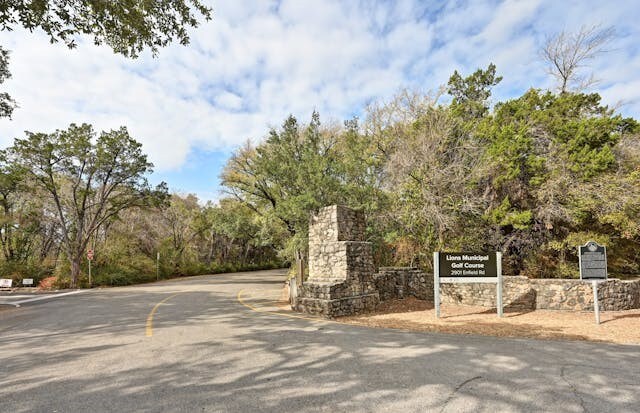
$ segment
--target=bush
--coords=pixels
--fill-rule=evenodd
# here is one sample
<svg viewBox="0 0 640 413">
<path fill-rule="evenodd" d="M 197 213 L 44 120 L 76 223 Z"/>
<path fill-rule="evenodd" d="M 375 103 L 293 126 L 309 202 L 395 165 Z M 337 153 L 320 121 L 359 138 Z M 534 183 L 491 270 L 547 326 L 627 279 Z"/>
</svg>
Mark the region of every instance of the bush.
<svg viewBox="0 0 640 413">
<path fill-rule="evenodd" d="M 34 285 L 38 285 L 40 281 L 52 275 L 53 272 L 51 268 L 44 266 L 28 263 L 8 262 L 0 262 L 0 278 L 9 278 L 13 280 L 13 286 L 21 286 L 23 278 L 32 278 L 34 281 Z"/>
</svg>

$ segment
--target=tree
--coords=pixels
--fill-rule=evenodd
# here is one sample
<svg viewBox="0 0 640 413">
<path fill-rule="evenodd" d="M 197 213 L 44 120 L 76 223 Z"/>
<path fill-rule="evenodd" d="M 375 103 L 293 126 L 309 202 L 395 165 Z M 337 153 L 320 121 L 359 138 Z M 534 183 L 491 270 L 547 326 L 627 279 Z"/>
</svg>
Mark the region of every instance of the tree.
<svg viewBox="0 0 640 413">
<path fill-rule="evenodd" d="M 9 94 L 5 92 L 0 92 L 0 118 L 6 117 L 10 118 L 13 111 L 16 107 L 15 101 L 11 98 Z M 8 68 L 9 60 L 9 52 L 1 47 L 0 48 L 0 84 L 1 84 L 12 76 Z"/>
<path fill-rule="evenodd" d="M 156 55 L 159 47 L 164 47 L 176 39 L 183 45 L 189 44 L 188 28 L 199 26 L 195 13 L 199 13 L 208 21 L 211 17 L 211 9 L 203 5 L 200 0 L 165 0 L 143 1 L 130 0 L 112 1 L 78 0 L 30 0 L 11 0 L 0 5 L 0 30 L 13 30 L 17 25 L 29 30 L 41 29 L 48 35 L 52 43 L 61 41 L 71 48 L 75 48 L 78 35 L 89 35 L 96 45 L 105 43 L 117 53 L 129 57 L 136 57 L 144 48 L 148 48 Z"/>
<path fill-rule="evenodd" d="M 211 9 L 203 5 L 200 0 L 161 0 L 147 1 L 125 0 L 118 1 L 68 0 L 9 0 L 0 3 L 0 31 L 10 31 L 17 27 L 21 26 L 30 31 L 41 29 L 48 35 L 51 43 L 62 41 L 70 48 L 76 48 L 78 35 L 87 35 L 93 38 L 94 45 L 105 43 L 116 53 L 135 59 L 146 47 L 150 49 L 153 55 L 157 55 L 159 47 L 165 47 L 175 39 L 182 45 L 187 45 L 190 40 L 187 29 L 200 25 L 195 14 L 200 13 L 207 21 L 211 19 Z M 0 96 L 0 117 L 10 117 L 17 103 L 4 91 Z M 8 62 L 8 51 L 0 47 L 0 84 L 10 77 Z"/>
<path fill-rule="evenodd" d="M 571 90 L 581 91 L 596 83 L 596 79 L 591 75 L 581 75 L 580 71 L 592 60 L 606 51 L 604 47 L 615 37 L 615 31 L 613 27 L 602 28 L 598 26 L 583 26 L 575 33 L 567 33 L 563 31 L 548 39 L 540 53 L 542 58 L 548 65 L 547 72 L 558 80 L 558 88 L 561 94 Z"/>
<path fill-rule="evenodd" d="M 58 130 L 51 134 L 27 132 L 26 139 L 16 139 L 11 151 L 13 162 L 23 168 L 32 178 L 34 183 L 48 194 L 54 204 L 62 238 L 62 247 L 69 261 L 71 269 L 71 285 L 76 287 L 80 271 L 80 265 L 91 237 L 100 226 L 116 218 L 121 211 L 137 206 L 146 206 L 165 201 L 167 194 L 166 184 L 162 183 L 152 190 L 144 176 L 151 172 L 153 166 L 142 152 L 140 143 L 131 138 L 125 128 L 103 132 L 98 137 L 89 124 L 78 125 L 73 124 L 66 130 Z"/>
<path fill-rule="evenodd" d="M 163 223 L 165 224 L 168 234 L 167 241 L 170 242 L 172 255 L 171 259 L 175 269 L 180 270 L 181 265 L 185 259 L 185 254 L 193 244 L 194 239 L 206 230 L 203 218 L 202 210 L 198 203 L 197 197 L 192 194 L 183 197 L 177 194 L 171 195 L 169 207 L 164 209 L 161 214 Z"/>
<path fill-rule="evenodd" d="M 424 100 L 430 103 L 430 108 L 410 122 L 398 140 L 386 166 L 388 180 L 387 184 L 394 200 L 393 213 L 400 225 L 398 230 L 399 244 L 409 241 L 418 246 L 416 254 L 428 259 L 428 255 L 424 251 L 439 250 L 443 248 L 460 248 L 459 243 L 469 225 L 478 219 L 482 211 L 480 200 L 474 189 L 475 171 L 482 155 L 482 149 L 476 145 L 469 134 L 463 133 L 459 126 L 460 120 L 451 108 L 438 106 L 431 97 L 425 95 Z M 469 234 L 464 241 L 464 247 L 474 249 L 476 240 Z M 410 257 L 412 261 L 418 256 Z"/>
<path fill-rule="evenodd" d="M 594 200 L 603 200 L 602 193 L 609 186 L 629 187 L 634 181 L 627 179 L 619 168 L 621 149 L 618 143 L 637 140 L 637 123 L 632 119 L 624 118 L 601 104 L 599 95 L 566 92 L 558 94 L 531 89 L 521 97 L 497 104 L 494 113 L 477 126 L 475 133 L 486 148 L 482 161 L 483 195 L 487 203 L 484 220 L 495 226 L 493 245 L 505 252 L 505 269 L 517 273 L 532 264 L 538 269 L 532 272 L 547 276 L 554 273 L 556 265 L 568 269 L 564 264 L 565 256 L 569 256 L 579 234 L 615 234 L 614 240 L 621 236 L 612 229 L 613 223 L 605 223 L 605 219 L 623 222 L 635 213 L 630 202 L 623 203 L 630 216 L 611 213 L 622 203 L 607 202 L 595 206 Z M 626 168 L 633 170 L 635 164 L 630 159 Z M 614 198 L 619 201 L 626 197 L 619 195 Z M 629 188 L 626 193 L 636 193 Z"/>
<path fill-rule="evenodd" d="M 25 195 L 28 186 L 25 181 L 23 172 L 14 165 L 6 162 L 6 151 L 0 151 L 0 245 L 5 261 L 20 262 L 25 262 L 32 252 L 33 244 L 38 229 L 38 220 L 34 219 L 36 214 Z"/>
<path fill-rule="evenodd" d="M 305 250 L 309 219 L 312 212 L 324 206 L 340 202 L 345 199 L 345 191 L 341 191 L 341 180 L 339 162 L 335 148 L 336 136 L 328 130 L 321 130 L 319 116 L 315 111 L 308 126 L 301 128 L 293 115 L 286 119 L 280 130 L 272 129 L 263 143 L 254 148 L 249 145 L 239 149 L 228 162 L 222 174 L 222 183 L 227 187 L 228 192 L 255 211 L 283 222 L 292 236 L 289 243 L 288 253 L 291 257 L 295 249 Z"/>
<path fill-rule="evenodd" d="M 453 97 L 451 105 L 454 112 L 467 118 L 474 119 L 481 118 L 487 114 L 489 110 L 489 105 L 488 100 L 491 95 L 491 88 L 496 85 L 502 80 L 502 76 L 496 76 L 496 67 L 492 62 L 486 70 L 479 69 L 464 79 L 456 70 L 449 80 L 448 83 L 447 93 Z"/>
</svg>

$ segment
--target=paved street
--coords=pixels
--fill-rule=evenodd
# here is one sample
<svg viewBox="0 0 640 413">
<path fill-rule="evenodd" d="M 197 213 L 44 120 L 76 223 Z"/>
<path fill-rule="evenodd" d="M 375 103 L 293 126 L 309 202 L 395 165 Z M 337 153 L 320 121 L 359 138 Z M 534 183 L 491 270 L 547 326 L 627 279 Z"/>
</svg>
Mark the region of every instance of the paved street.
<svg viewBox="0 0 640 413">
<path fill-rule="evenodd" d="M 419 333 L 365 328 L 305 318 L 277 308 L 284 271 L 264 271 L 199 277 L 133 287 L 94 290 L 73 295 L 25 303 L 20 308 L 0 305 L 0 412 L 319 412 L 494 412 L 499 411 L 640 412 L 640 347 L 594 343 L 543 341 Z"/>
</svg>

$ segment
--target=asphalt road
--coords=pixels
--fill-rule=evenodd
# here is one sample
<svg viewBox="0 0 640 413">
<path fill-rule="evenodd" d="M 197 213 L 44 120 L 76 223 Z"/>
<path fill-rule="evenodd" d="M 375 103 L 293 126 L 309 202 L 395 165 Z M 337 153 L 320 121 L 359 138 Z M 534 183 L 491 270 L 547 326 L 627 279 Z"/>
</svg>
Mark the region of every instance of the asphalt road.
<svg viewBox="0 0 640 413">
<path fill-rule="evenodd" d="M 303 318 L 275 307 L 283 280 L 282 270 L 197 277 L 134 287 L 105 289 L 24 304 L 19 308 L 0 306 L 0 412 L 313 412 L 495 412 L 524 411 L 573 412 L 640 412 L 640 347 L 578 342 L 544 341 L 419 333 L 367 328 Z"/>
</svg>

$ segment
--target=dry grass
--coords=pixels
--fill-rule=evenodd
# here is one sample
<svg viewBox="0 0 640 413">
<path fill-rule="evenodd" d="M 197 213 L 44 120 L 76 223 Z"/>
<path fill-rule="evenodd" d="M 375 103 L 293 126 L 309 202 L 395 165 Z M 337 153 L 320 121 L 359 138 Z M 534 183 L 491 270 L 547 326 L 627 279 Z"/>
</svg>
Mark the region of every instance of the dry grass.
<svg viewBox="0 0 640 413">
<path fill-rule="evenodd" d="M 415 331 L 425 331 L 456 334 L 469 334 L 504 337 L 519 337 L 545 339 L 576 340 L 597 341 L 624 344 L 640 344 L 640 310 L 600 312 L 601 325 L 596 325 L 593 312 L 579 312 L 540 310 L 525 312 L 506 312 L 503 318 L 497 317 L 495 310 L 479 307 L 442 304 L 441 309 L 441 319 L 436 319 L 433 304 L 412 298 L 401 300 L 392 300 L 381 304 L 374 313 L 340 318 L 337 320 L 343 323 L 385 328 L 394 328 Z"/>
</svg>

